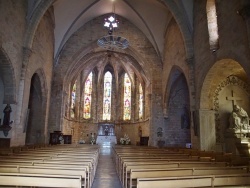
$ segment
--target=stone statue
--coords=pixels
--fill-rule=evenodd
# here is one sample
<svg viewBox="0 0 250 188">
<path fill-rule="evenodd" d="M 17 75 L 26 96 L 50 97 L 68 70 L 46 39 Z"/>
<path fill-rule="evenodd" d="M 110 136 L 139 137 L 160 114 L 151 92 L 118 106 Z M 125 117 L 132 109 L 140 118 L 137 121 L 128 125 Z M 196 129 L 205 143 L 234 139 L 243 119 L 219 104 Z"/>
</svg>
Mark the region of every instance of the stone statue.
<svg viewBox="0 0 250 188">
<path fill-rule="evenodd" d="M 61 133 L 58 139 L 59 139 L 60 144 L 64 144 L 64 141 L 63 134 Z"/>
<path fill-rule="evenodd" d="M 235 130 L 233 131 L 236 133 L 247 133 L 250 128 L 249 123 L 249 118 L 247 113 L 244 109 L 237 105 L 234 105 L 233 108 L 233 110 L 230 117 L 230 125 L 229 129 Z"/>
<path fill-rule="evenodd" d="M 7 104 L 3 111 L 4 115 L 3 121 L 3 125 L 8 125 L 9 127 L 10 123 L 10 114 L 12 111 L 10 104 Z"/>
</svg>

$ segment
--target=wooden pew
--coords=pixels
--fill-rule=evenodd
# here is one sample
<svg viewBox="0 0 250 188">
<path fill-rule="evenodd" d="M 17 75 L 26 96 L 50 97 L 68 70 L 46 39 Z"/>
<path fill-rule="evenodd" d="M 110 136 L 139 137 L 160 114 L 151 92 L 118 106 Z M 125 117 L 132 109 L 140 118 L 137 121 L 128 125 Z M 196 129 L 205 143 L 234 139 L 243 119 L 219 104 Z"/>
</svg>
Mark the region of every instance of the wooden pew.
<svg viewBox="0 0 250 188">
<path fill-rule="evenodd" d="M 116 167 L 117 171 L 119 171 L 124 167 L 124 163 L 128 161 L 133 161 L 142 160 L 147 161 L 152 160 L 150 161 L 154 160 L 153 161 L 163 160 L 167 161 L 166 160 L 173 162 L 176 161 L 185 161 L 190 162 L 194 161 L 198 161 L 200 160 L 190 158 L 182 157 L 179 158 L 175 157 L 177 158 L 162 157 L 152 156 L 154 157 L 148 156 L 132 156 L 128 157 L 128 156 L 126 157 L 121 157 L 118 163 L 117 165 L 116 163 Z"/>
<path fill-rule="evenodd" d="M 89 183 L 88 188 L 93 182 L 95 173 L 93 168 L 93 164 L 91 159 L 87 159 L 82 161 L 58 161 L 46 160 L 40 161 L 42 160 L 33 161 L 32 157 L 31 159 L 21 159 L 23 160 L 17 159 L 7 159 L 3 161 L 0 160 L 1 165 L 2 164 L 11 165 L 34 166 L 42 166 L 50 168 L 51 167 L 59 167 L 59 168 L 63 167 L 72 168 L 81 167 L 85 168 L 87 173 L 86 178 L 88 180 L 85 180 Z M 46 172 L 49 173 L 49 170 Z"/>
<path fill-rule="evenodd" d="M 225 166 L 231 166 L 232 159 L 232 155 L 221 152 L 208 151 L 188 150 L 173 149 L 161 151 L 153 148 L 141 149 L 137 147 L 113 147 L 112 153 L 114 164 L 115 162 L 117 172 L 122 183 L 125 188 L 127 184 L 127 180 L 126 176 L 131 175 L 131 181 L 134 177 L 130 173 L 134 171 L 136 172 L 140 167 L 142 172 L 137 173 L 144 173 L 145 169 L 150 171 L 155 167 L 152 166 L 157 165 L 157 169 L 162 165 L 173 163 L 171 165 L 178 163 L 178 168 L 194 167 L 198 166 L 200 168 L 203 166 L 207 168 L 213 168 L 209 166 L 214 166 L 213 172 L 210 170 L 201 171 L 196 171 L 197 174 L 192 175 L 200 175 L 212 173 L 212 174 L 229 173 L 239 173 L 237 172 L 245 173 L 247 169 L 240 169 L 236 170 L 235 168 L 242 168 L 240 167 L 234 167 L 228 171 L 218 168 L 215 170 L 216 166 L 221 166 L 225 169 Z M 237 165 L 247 165 L 244 163 L 237 163 Z M 242 185 L 231 185 L 234 187 Z M 155 187 L 153 184 L 148 187 Z M 164 162 L 163 161 L 164 159 L 169 160 Z M 154 163 L 155 161 L 159 162 L 158 164 Z M 152 168 L 150 169 L 146 169 L 146 167 Z M 165 185 L 161 187 L 169 187 Z M 134 178 L 136 179 L 136 174 Z M 200 162 L 205 161 L 207 162 Z"/>
<path fill-rule="evenodd" d="M 27 186 L 46 187 L 75 188 L 81 188 L 82 186 L 81 181 L 82 183 L 81 176 L 56 175 L 40 174 L 32 174 L 12 173 L 0 173 L 0 185 L 5 186 Z"/>
<path fill-rule="evenodd" d="M 222 188 L 229 187 L 242 187 L 240 186 L 247 187 L 245 186 L 250 187 L 250 174 L 249 173 L 245 174 L 240 174 L 220 175 L 198 176 L 192 176 L 176 177 L 154 178 L 138 178 L 137 181 L 137 188 L 164 188 L 169 187 L 173 188 L 177 188 L 204 187 L 224 187 Z"/>
<path fill-rule="evenodd" d="M 41 149 L 23 151 L 15 155 L 10 156 L 6 159 L 7 158 L 0 157 L 0 163 L 21 165 L 25 166 L 30 165 L 30 166 L 35 165 L 35 167 L 26 167 L 26 171 L 28 169 L 35 168 L 39 169 L 45 173 L 46 173 L 42 168 L 47 168 L 47 174 L 50 170 L 51 167 L 54 172 L 56 167 L 56 169 L 60 168 L 60 170 L 63 168 L 85 168 L 86 178 L 82 173 L 82 175 L 88 183 L 88 187 L 90 187 L 94 179 L 96 168 L 98 161 L 99 152 L 99 148 L 91 148 L 91 149 L 79 147 L 70 147 L 64 148 L 62 147 L 57 148 L 53 148 L 41 150 Z"/>
<path fill-rule="evenodd" d="M 151 161 L 147 161 L 140 163 L 139 162 L 141 161 L 132 160 L 134 161 L 127 161 L 123 163 L 123 169 L 122 167 L 121 172 L 120 176 L 122 180 L 121 180 L 124 184 L 125 177 L 129 175 L 128 174 L 132 168 L 145 168 L 147 164 L 147 168 L 154 168 L 155 165 L 162 165 L 162 166 L 166 165 L 170 165 L 174 167 L 182 168 L 195 167 L 223 167 L 227 166 L 227 163 L 221 162 L 218 163 L 214 162 L 209 162 L 191 161 L 162 161 L 157 160 Z"/>
<path fill-rule="evenodd" d="M 89 181 L 87 178 L 87 169 L 83 167 L 78 168 L 76 167 L 71 167 L 53 166 L 28 166 L 10 165 L 0 165 L 0 173 L 13 173 L 32 174 L 47 174 L 62 175 L 66 175 L 81 176 L 82 182 L 82 187 L 86 188 L 87 186 L 86 186 L 88 183 L 88 188 L 89 186 L 90 188 Z"/>
<path fill-rule="evenodd" d="M 244 166 L 242 167 L 209 167 L 203 168 L 205 167 L 195 168 L 171 168 L 167 169 L 162 168 L 152 169 L 131 169 L 129 178 L 125 180 L 127 180 L 126 188 L 128 187 L 131 188 L 136 186 L 136 180 L 139 178 L 158 178 L 163 177 L 184 176 L 197 176 L 206 175 L 233 174 L 246 174 L 248 171 L 248 167 Z"/>
</svg>

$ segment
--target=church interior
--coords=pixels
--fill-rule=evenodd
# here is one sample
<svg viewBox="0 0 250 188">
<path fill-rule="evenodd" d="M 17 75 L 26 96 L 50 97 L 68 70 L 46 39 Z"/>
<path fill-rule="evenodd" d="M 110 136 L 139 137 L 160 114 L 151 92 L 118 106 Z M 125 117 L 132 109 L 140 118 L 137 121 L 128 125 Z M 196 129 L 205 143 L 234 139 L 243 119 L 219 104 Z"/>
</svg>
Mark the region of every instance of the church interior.
<svg viewBox="0 0 250 188">
<path fill-rule="evenodd" d="M 250 128 L 250 6 L 250 0 L 69 0 L 0 0 L 0 87 L 0 158 L 7 151 L 12 151 L 18 148 L 41 146 L 66 147 L 73 151 L 72 146 L 77 144 L 80 153 L 90 149 L 94 157 L 100 146 L 108 143 L 117 147 L 114 151 L 115 164 L 120 166 L 122 152 L 149 152 L 146 147 L 158 152 L 168 148 L 173 152 L 175 148 L 183 148 L 198 151 L 208 151 L 244 157 L 247 161 L 249 156 Z M 85 187 L 91 187 L 94 177 L 88 176 Z M 119 177 L 117 181 L 127 187 L 126 178 Z M 133 147 L 145 148 L 137 151 Z M 148 187 L 141 181 L 141 187 Z M 0 180 L 2 171 L 0 166 Z"/>
</svg>

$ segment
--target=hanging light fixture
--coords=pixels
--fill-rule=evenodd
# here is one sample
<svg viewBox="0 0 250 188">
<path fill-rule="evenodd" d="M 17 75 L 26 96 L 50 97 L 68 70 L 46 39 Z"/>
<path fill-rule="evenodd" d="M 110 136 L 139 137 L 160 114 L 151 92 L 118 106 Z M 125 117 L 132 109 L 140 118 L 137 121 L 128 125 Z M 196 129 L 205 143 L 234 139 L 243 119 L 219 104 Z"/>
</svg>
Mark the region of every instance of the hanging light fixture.
<svg viewBox="0 0 250 188">
<path fill-rule="evenodd" d="M 104 19 L 104 27 L 108 29 L 108 35 L 106 36 L 101 37 L 97 42 L 98 46 L 99 46 L 108 50 L 112 50 L 115 48 L 122 49 L 126 49 L 129 45 L 129 43 L 127 39 L 123 37 L 114 35 L 115 28 L 116 29 L 117 29 L 119 24 L 119 20 L 116 17 L 115 12 L 115 8 L 113 3 L 113 13 L 108 17 Z"/>
</svg>

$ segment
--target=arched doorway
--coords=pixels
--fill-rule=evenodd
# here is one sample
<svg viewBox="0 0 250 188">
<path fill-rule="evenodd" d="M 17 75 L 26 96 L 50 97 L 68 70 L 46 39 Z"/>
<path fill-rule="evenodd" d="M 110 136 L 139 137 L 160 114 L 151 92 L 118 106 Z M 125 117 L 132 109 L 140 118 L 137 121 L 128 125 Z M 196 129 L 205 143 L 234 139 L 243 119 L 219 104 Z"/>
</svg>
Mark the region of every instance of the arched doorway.
<svg viewBox="0 0 250 188">
<path fill-rule="evenodd" d="M 30 94 L 28 108 L 27 114 L 26 131 L 26 140 L 25 145 L 34 144 L 44 143 L 45 141 L 45 117 L 43 103 L 43 99 L 41 83 L 40 79 L 37 73 L 35 73 L 32 77 L 31 81 L 30 90 Z"/>
</svg>

